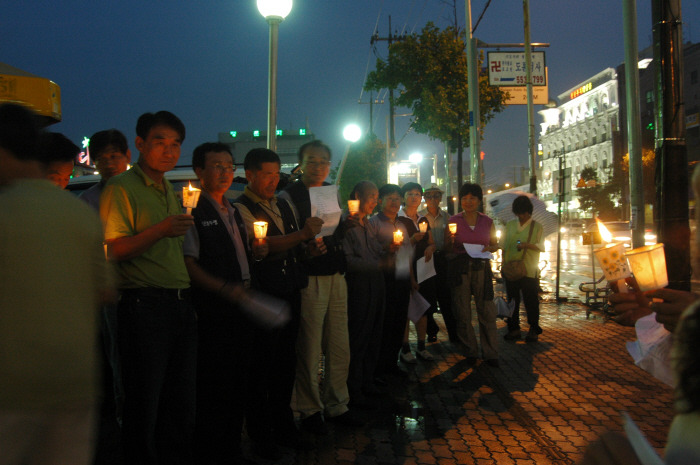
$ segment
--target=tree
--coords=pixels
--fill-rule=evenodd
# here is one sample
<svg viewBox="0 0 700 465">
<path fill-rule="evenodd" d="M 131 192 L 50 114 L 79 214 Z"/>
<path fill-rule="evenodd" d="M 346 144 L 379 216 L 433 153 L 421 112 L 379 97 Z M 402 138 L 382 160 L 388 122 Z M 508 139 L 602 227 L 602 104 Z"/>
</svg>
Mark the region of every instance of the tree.
<svg viewBox="0 0 700 465">
<path fill-rule="evenodd" d="M 460 160 L 464 149 L 469 143 L 468 106 L 468 77 L 465 44 L 458 29 L 451 27 L 441 30 L 432 23 L 428 23 L 419 34 L 412 34 L 390 46 L 388 60 L 377 59 L 376 70 L 368 75 L 365 85 L 365 90 L 378 90 L 385 88 L 401 90 L 399 96 L 394 98 L 393 104 L 411 109 L 414 117 L 412 126 L 416 133 L 425 134 L 434 139 L 449 143 L 451 150 L 456 150 Z M 488 86 L 488 76 L 480 76 L 479 83 L 480 118 L 482 127 L 504 108 L 506 95 L 497 88 Z"/>
<path fill-rule="evenodd" d="M 376 137 L 373 133 L 369 133 L 366 137 L 351 145 L 347 155 L 347 158 L 341 176 L 339 184 L 339 190 L 342 202 L 345 203 L 349 198 L 349 194 L 353 188 L 358 182 L 368 180 L 373 182 L 379 187 L 387 183 L 387 179 L 386 148 L 383 142 Z M 330 174 L 330 179 L 335 180 L 337 176 L 337 167 Z"/>
</svg>

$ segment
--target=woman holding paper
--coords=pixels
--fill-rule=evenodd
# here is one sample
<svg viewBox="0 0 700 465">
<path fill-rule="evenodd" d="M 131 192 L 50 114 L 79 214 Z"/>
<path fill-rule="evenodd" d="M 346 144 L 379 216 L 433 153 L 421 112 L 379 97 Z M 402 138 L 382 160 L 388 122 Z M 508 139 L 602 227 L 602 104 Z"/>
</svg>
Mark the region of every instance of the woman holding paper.
<svg viewBox="0 0 700 465">
<path fill-rule="evenodd" d="M 542 330 L 539 324 L 539 292 L 538 265 L 540 252 L 544 251 L 544 241 L 542 225 L 532 219 L 533 204 L 527 196 L 521 195 L 513 201 L 512 210 L 517 218 L 507 222 L 503 246 L 503 266 L 514 261 L 520 260 L 524 264 L 526 275 L 515 280 L 508 280 L 504 274 L 508 301 L 515 301 L 513 315 L 507 320 L 508 326 L 508 333 L 503 337 L 507 340 L 520 340 L 521 334 L 519 317 L 520 293 L 522 294 L 529 326 L 529 331 L 526 337 L 527 342 L 536 342 Z"/>
<path fill-rule="evenodd" d="M 458 256 L 453 262 L 453 269 L 450 274 L 455 280 L 452 295 L 452 303 L 457 329 L 457 336 L 460 344 L 464 345 L 468 363 L 475 363 L 478 353 L 475 331 L 471 323 L 471 297 L 474 297 L 478 318 L 483 358 L 490 366 L 498 367 L 496 320 L 496 309 L 493 303 L 493 284 L 490 260 L 485 258 L 471 258 L 466 251 L 465 244 L 477 244 L 483 246 L 483 252 L 493 252 L 498 250 L 496 231 L 492 219 L 478 211 L 483 199 L 482 188 L 476 184 L 466 183 L 459 189 L 459 196 L 462 212 L 450 218 L 449 223 L 456 224 L 456 232 L 452 233 L 446 228 L 445 238 L 446 244 L 452 244 L 452 251 Z"/>
</svg>

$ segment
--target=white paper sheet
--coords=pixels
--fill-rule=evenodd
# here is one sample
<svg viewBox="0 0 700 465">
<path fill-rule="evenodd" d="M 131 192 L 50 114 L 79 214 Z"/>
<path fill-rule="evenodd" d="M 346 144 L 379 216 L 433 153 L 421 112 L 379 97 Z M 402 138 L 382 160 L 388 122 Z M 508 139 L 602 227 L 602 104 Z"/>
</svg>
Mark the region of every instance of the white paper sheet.
<svg viewBox="0 0 700 465">
<path fill-rule="evenodd" d="M 425 257 L 421 257 L 416 264 L 417 282 L 420 283 L 436 275 L 436 272 L 434 264 L 435 262 L 434 257 L 427 263 Z"/>
<path fill-rule="evenodd" d="M 408 309 L 408 315 L 409 319 L 415 323 L 419 321 L 420 319 L 430 307 L 430 303 L 417 291 L 411 291 L 411 294 Z"/>
<path fill-rule="evenodd" d="M 638 320 L 635 324 L 635 328 L 637 337 L 636 341 L 627 342 L 626 346 L 636 365 L 652 374 L 655 377 L 670 386 L 673 386 L 673 375 L 671 365 L 671 358 L 672 336 L 662 325 L 656 321 L 653 313 Z"/>
<path fill-rule="evenodd" d="M 310 187 L 309 191 L 311 206 L 311 216 L 321 218 L 324 222 L 321 231 L 316 237 L 331 236 L 339 224 L 342 211 L 338 203 L 338 185 L 328 185 L 330 186 Z"/>
<path fill-rule="evenodd" d="M 491 260 L 493 257 L 492 253 L 487 251 L 483 251 L 484 247 L 482 244 L 471 244 L 463 243 L 464 247 L 468 255 L 473 258 L 483 258 Z"/>
</svg>

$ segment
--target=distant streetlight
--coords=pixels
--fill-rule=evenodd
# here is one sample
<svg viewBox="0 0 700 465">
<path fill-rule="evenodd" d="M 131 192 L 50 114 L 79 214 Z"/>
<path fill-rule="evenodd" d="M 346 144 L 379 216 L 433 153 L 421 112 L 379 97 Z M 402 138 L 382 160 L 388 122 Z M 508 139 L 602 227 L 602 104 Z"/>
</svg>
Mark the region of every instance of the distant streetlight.
<svg viewBox="0 0 700 465">
<path fill-rule="evenodd" d="M 291 11 L 293 0 L 257 0 L 257 6 L 260 13 L 267 21 L 269 25 L 269 59 L 268 90 L 268 118 L 267 141 L 267 148 L 276 152 L 276 95 L 277 61 L 278 26 Z"/>
<path fill-rule="evenodd" d="M 358 141 L 361 137 L 361 130 L 359 126 L 355 124 L 349 124 L 344 128 L 343 132 L 343 136 L 346 141 L 353 143 Z"/>
<path fill-rule="evenodd" d="M 418 152 L 409 155 L 409 161 L 416 164 L 421 163 L 423 159 L 423 155 L 420 153 L 416 153 Z"/>
<path fill-rule="evenodd" d="M 509 188 L 510 188 L 510 184 L 509 183 L 505 183 L 504 185 L 506 189 Z"/>
<path fill-rule="evenodd" d="M 361 130 L 359 126 L 353 123 L 346 125 L 343 131 L 343 136 L 345 140 L 349 142 L 346 148 L 342 159 L 339 166 L 336 177 L 336 184 L 339 184 L 342 173 L 346 162 L 350 147 L 350 144 L 357 142 L 361 137 Z"/>
</svg>

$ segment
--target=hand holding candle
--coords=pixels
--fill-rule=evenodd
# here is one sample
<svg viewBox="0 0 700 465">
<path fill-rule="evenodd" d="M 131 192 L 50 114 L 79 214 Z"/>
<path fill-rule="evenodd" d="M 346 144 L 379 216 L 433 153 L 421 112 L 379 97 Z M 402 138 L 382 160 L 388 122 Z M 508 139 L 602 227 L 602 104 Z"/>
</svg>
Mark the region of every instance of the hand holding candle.
<svg viewBox="0 0 700 465">
<path fill-rule="evenodd" d="M 253 223 L 254 229 L 254 236 L 257 241 L 263 242 L 266 236 L 268 225 L 268 223 L 264 221 L 257 221 Z"/>
<path fill-rule="evenodd" d="M 197 188 L 193 188 L 190 182 L 189 186 L 183 187 L 183 205 L 186 209 L 186 212 L 189 216 L 191 213 L 193 208 L 196 208 L 201 192 L 201 190 Z"/>
<path fill-rule="evenodd" d="M 457 224 L 455 223 L 450 223 L 449 222 L 448 227 L 450 234 L 454 236 L 456 234 L 457 230 Z"/>
<path fill-rule="evenodd" d="M 402 244 L 403 240 L 403 234 L 401 230 L 395 230 L 393 234 L 393 243 L 398 245 Z"/>
<path fill-rule="evenodd" d="M 643 292 L 662 288 L 668 286 L 668 280 L 663 242 L 658 244 L 636 248 L 630 251 L 626 254 L 629 265 L 637 283 L 639 290 Z"/>
<path fill-rule="evenodd" d="M 425 233 L 427 232 L 428 224 L 428 223 L 424 221 L 418 224 L 419 230 L 419 232 L 424 234 Z"/>
<path fill-rule="evenodd" d="M 623 293 L 627 293 L 628 290 L 625 279 L 631 277 L 631 272 L 627 263 L 624 244 L 620 243 L 610 243 L 598 249 L 594 253 L 604 273 L 606 280 L 611 283 L 617 292 Z M 596 219 L 601 237 L 605 242 L 612 242 L 612 235 L 600 221 Z"/>
<path fill-rule="evenodd" d="M 359 213 L 360 201 L 358 200 L 348 200 L 348 209 L 350 214 L 353 215 Z"/>
</svg>

